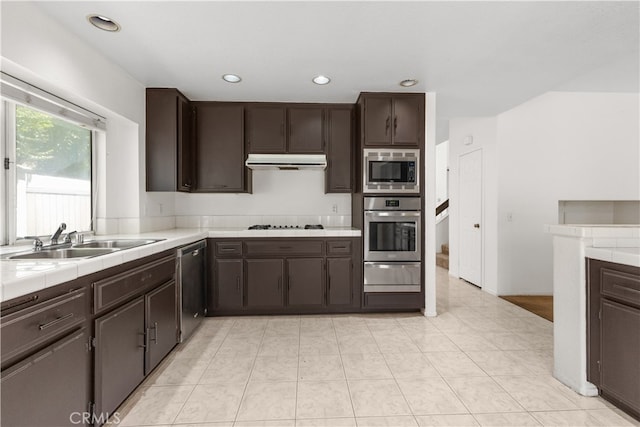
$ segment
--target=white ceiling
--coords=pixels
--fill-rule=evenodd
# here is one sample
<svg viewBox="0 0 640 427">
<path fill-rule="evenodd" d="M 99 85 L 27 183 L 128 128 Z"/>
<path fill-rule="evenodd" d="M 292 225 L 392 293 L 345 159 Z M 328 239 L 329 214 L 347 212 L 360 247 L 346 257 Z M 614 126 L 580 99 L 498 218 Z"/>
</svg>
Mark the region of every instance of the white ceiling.
<svg viewBox="0 0 640 427">
<path fill-rule="evenodd" d="M 440 120 L 452 117 L 494 115 L 548 90 L 638 91 L 639 35 L 639 2 L 551 2 L 398 2 L 216 2 L 150 1 L 58 2 L 35 2 L 47 13 L 119 65 L 147 87 L 177 87 L 192 100 L 333 102 L 354 102 L 360 91 L 432 91 L 438 93 L 438 115 Z M 107 15 L 123 25 L 118 34 L 99 31 L 87 23 L 86 16 L 92 13 Z M 240 84 L 227 84 L 220 78 L 223 73 L 237 73 L 244 79 Z M 333 79 L 330 85 L 318 86 L 311 83 L 311 77 L 324 73 Z M 420 84 L 410 89 L 401 88 L 397 82 L 407 78 L 418 78 Z"/>
</svg>

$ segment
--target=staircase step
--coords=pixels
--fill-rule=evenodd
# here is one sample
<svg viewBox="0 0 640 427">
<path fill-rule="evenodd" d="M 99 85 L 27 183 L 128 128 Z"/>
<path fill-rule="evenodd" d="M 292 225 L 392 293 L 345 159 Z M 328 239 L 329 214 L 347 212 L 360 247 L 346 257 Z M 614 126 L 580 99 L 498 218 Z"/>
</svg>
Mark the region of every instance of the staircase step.
<svg viewBox="0 0 640 427">
<path fill-rule="evenodd" d="M 448 255 L 449 253 L 449 245 L 447 244 L 442 244 L 441 247 L 441 252 L 444 254 Z"/>
<path fill-rule="evenodd" d="M 444 253 L 437 253 L 436 256 L 436 262 L 437 266 L 439 266 L 448 270 L 449 268 L 449 255 Z"/>
</svg>

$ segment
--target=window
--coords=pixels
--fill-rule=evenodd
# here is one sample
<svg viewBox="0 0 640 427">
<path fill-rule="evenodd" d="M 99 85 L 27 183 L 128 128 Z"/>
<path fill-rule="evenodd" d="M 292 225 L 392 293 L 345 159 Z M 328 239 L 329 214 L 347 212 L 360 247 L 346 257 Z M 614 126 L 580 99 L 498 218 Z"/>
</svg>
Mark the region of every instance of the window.
<svg viewBox="0 0 640 427">
<path fill-rule="evenodd" d="M 68 224 L 70 230 L 91 230 L 91 131 L 48 114 L 23 106 L 17 105 L 15 111 L 16 143 L 15 169 L 16 177 L 16 237 L 35 236 L 51 234 L 62 221 Z"/>
<path fill-rule="evenodd" d="M 82 121 L 83 116 L 61 104 L 62 100 L 40 91 L 34 103 L 34 92 L 37 88 L 29 87 L 29 92 L 20 87 L 6 85 L 7 76 L 2 74 L 2 89 L 3 153 L 5 168 L 2 185 L 4 201 L 2 232 L 2 244 L 9 244 L 28 236 L 50 236 L 62 222 L 67 224 L 67 231 L 91 231 L 93 226 L 94 198 L 93 143 L 96 130 L 90 118 Z"/>
</svg>

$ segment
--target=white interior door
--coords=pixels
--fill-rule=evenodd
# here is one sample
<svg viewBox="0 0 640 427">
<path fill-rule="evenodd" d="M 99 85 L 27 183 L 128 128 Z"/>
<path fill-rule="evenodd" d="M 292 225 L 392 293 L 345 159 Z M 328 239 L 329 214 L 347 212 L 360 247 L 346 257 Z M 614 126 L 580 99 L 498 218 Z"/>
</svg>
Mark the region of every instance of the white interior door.
<svg viewBox="0 0 640 427">
<path fill-rule="evenodd" d="M 482 287 L 482 165 L 482 150 L 477 150 L 460 156 L 459 162 L 459 277 L 478 286 Z"/>
</svg>

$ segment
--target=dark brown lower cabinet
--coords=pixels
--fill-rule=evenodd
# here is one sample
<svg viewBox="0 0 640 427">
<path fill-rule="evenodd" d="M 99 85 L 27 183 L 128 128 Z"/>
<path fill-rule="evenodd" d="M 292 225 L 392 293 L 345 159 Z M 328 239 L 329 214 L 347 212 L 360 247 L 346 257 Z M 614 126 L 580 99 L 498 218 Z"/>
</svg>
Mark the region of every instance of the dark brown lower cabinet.
<svg viewBox="0 0 640 427">
<path fill-rule="evenodd" d="M 613 397 L 626 403 L 640 413 L 640 309 L 634 308 L 604 299 L 601 302 L 601 342 L 606 345 L 601 346 L 601 359 L 600 388 Z"/>
<path fill-rule="evenodd" d="M 633 416 L 640 419 L 640 268 L 592 259 L 587 259 L 587 292 L 588 296 L 587 317 L 587 363 L 588 367 L 587 379 L 598 387 L 600 394 Z"/>
<path fill-rule="evenodd" d="M 246 271 L 246 283 L 247 291 L 246 306 L 249 308 L 267 309 L 272 308 L 280 308 L 284 307 L 283 294 L 284 259 L 245 259 Z"/>
<path fill-rule="evenodd" d="M 210 239 L 209 246 L 216 249 L 211 253 L 209 273 L 210 315 L 261 314 L 279 314 L 347 312 L 359 311 L 361 299 L 361 275 L 360 238 L 304 238 L 291 238 Z"/>
<path fill-rule="evenodd" d="M 95 414 L 112 413 L 120 404 L 138 385 L 145 377 L 144 363 L 145 351 L 145 297 L 141 296 L 133 301 L 95 320 L 95 337 L 96 341 L 95 356 Z"/>
<path fill-rule="evenodd" d="M 145 296 L 147 335 L 145 374 L 149 374 L 171 350 L 176 344 L 178 339 L 177 320 L 177 313 L 176 309 L 177 303 L 176 282 L 172 280 L 168 283 L 152 291 Z"/>
<path fill-rule="evenodd" d="M 95 386 L 96 412 L 97 416 L 107 413 L 111 414 L 173 348 L 177 341 L 176 281 L 172 280 L 95 320 Z"/>
<path fill-rule="evenodd" d="M 238 310 L 242 308 L 243 304 L 243 287 L 244 283 L 243 272 L 243 259 L 216 259 L 214 262 L 214 283 L 216 283 L 214 301 L 214 310 Z"/>
<path fill-rule="evenodd" d="M 25 359 L 3 372 L 0 386 L 2 393 L 1 420 L 4 426 L 49 426 L 82 425 L 82 416 L 89 411 L 88 404 L 90 397 L 89 383 L 90 367 L 90 356 L 88 345 L 89 336 L 84 328 L 68 335 L 35 354 Z"/>
<path fill-rule="evenodd" d="M 347 258 L 327 258 L 327 306 L 349 306 L 353 304 L 353 265 L 351 257 Z"/>
<path fill-rule="evenodd" d="M 292 258 L 286 260 L 287 268 L 287 286 L 288 306 L 293 307 L 322 307 L 324 296 L 324 279 L 325 260 L 322 258 Z"/>
</svg>

